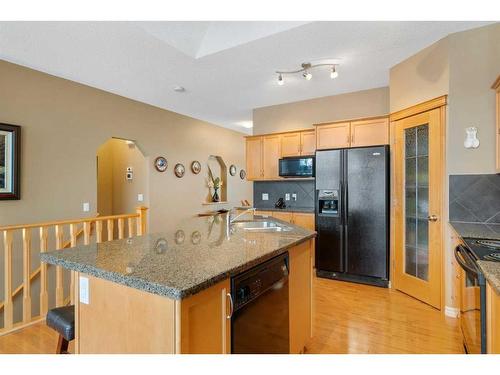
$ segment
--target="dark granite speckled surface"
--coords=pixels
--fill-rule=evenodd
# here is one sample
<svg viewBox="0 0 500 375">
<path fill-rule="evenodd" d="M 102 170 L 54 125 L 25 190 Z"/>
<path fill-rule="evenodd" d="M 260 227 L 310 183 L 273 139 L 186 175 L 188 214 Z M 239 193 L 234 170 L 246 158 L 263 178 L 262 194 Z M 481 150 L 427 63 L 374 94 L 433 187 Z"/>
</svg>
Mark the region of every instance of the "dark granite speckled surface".
<svg viewBox="0 0 500 375">
<path fill-rule="evenodd" d="M 459 235 L 463 238 L 486 238 L 500 240 L 500 225 L 496 224 L 473 223 L 457 222 L 450 222 L 450 223 L 457 233 Z M 483 272 L 484 276 L 496 292 L 500 294 L 500 262 L 482 261 L 478 261 L 478 264 Z"/>
<path fill-rule="evenodd" d="M 291 247 L 315 236 L 315 232 L 272 218 L 266 220 L 276 222 L 291 228 L 291 231 L 275 232 L 253 232 L 232 226 L 231 234 L 227 235 L 225 215 L 194 218 L 178 225 L 175 230 L 142 236 L 61 250 L 40 254 L 42 261 L 111 281 L 141 290 L 175 299 L 181 299 L 205 289 L 226 278 L 247 269 L 284 252 Z"/>
</svg>

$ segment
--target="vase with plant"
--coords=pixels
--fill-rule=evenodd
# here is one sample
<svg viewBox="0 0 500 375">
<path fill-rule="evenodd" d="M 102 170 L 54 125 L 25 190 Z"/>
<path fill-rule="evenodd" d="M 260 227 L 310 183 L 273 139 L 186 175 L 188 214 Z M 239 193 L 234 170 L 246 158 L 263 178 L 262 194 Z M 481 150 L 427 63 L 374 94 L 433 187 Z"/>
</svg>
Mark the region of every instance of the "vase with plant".
<svg viewBox="0 0 500 375">
<path fill-rule="evenodd" d="M 218 177 L 214 177 L 210 167 L 208 165 L 208 173 L 209 177 L 207 181 L 207 186 L 214 189 L 214 192 L 212 196 L 212 201 L 214 202 L 218 202 L 220 201 L 219 190 L 222 186 L 222 180 Z"/>
</svg>

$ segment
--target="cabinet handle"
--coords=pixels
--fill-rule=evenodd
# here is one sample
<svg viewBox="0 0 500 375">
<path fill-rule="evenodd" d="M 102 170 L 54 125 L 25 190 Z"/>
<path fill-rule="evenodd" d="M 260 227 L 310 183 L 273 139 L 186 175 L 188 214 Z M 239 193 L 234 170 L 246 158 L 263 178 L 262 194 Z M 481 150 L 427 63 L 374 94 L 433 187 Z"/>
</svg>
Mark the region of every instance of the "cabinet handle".
<svg viewBox="0 0 500 375">
<path fill-rule="evenodd" d="M 439 218 L 435 215 L 429 215 L 427 219 L 428 219 L 428 221 L 432 222 L 436 222 L 438 219 Z"/>
<path fill-rule="evenodd" d="M 226 296 L 229 297 L 230 305 L 230 311 L 229 315 L 227 315 L 226 319 L 231 319 L 233 314 L 234 310 L 233 300 L 231 294 L 229 293 L 227 293 Z"/>
<path fill-rule="evenodd" d="M 354 133 L 351 137 L 351 143 L 354 144 L 355 142 L 354 143 L 355 138 L 354 137 Z"/>
</svg>

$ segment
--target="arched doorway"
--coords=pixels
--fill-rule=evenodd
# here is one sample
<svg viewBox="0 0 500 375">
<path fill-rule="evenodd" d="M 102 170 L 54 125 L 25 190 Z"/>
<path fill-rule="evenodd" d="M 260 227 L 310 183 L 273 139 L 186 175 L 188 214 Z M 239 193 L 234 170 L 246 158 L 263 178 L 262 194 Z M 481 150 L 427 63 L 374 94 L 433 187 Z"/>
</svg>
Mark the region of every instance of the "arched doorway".
<svg viewBox="0 0 500 375">
<path fill-rule="evenodd" d="M 145 157 L 135 141 L 116 138 L 112 138 L 99 147 L 97 151 L 97 211 L 100 216 L 115 215 L 134 212 L 137 207 L 141 205 L 148 205 L 148 180 L 147 162 Z"/>
</svg>

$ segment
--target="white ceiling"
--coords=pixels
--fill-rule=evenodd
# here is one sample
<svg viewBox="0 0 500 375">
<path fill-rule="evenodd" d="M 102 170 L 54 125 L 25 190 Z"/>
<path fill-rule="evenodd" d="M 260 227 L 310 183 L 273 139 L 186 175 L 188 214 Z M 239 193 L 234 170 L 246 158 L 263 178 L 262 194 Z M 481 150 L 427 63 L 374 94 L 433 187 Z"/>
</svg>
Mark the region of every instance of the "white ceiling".
<svg viewBox="0 0 500 375">
<path fill-rule="evenodd" d="M 220 22 L 200 21 L 162 22 L 0 22 L 0 58 L 143 102 L 247 133 L 251 131 L 242 126 L 251 121 L 253 108 L 378 87 L 389 85 L 389 68 L 425 47 L 451 33 L 485 25 L 486 22 L 247 22 Z M 306 81 L 300 77 L 287 77 L 283 87 L 276 84 L 275 69 L 295 69 L 303 62 L 319 60 L 328 58 L 341 59 L 338 79 L 330 80 L 327 71 L 313 71 L 313 80 Z M 187 89 L 180 93 L 172 90 L 177 84 Z"/>
</svg>

